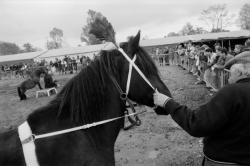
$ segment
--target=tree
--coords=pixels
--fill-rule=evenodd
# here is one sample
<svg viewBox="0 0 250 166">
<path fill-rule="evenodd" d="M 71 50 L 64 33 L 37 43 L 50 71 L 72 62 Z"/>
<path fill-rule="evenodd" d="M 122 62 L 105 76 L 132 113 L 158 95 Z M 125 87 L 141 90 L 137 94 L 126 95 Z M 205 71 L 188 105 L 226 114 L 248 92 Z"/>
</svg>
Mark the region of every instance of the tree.
<svg viewBox="0 0 250 166">
<path fill-rule="evenodd" d="M 112 41 L 113 38 L 114 40 L 115 32 L 112 25 L 111 24 L 107 19 L 107 18 L 100 13 L 93 10 L 89 10 L 88 13 L 87 23 L 82 29 L 81 37 L 80 37 L 82 42 L 86 42 L 88 44 L 99 44 L 103 42 L 101 41 Z M 110 40 L 106 37 L 109 36 L 110 36 Z"/>
<path fill-rule="evenodd" d="M 241 28 L 246 30 L 250 30 L 250 4 L 244 4 L 239 13 L 239 17 L 240 25 Z"/>
<path fill-rule="evenodd" d="M 146 35 L 142 37 L 142 40 L 148 40 L 150 38 Z"/>
<path fill-rule="evenodd" d="M 195 32 L 197 34 L 203 34 L 208 33 L 208 31 L 201 27 L 196 27 Z"/>
<path fill-rule="evenodd" d="M 185 23 L 187 24 L 183 26 L 183 27 L 179 33 L 179 34 L 184 36 L 185 35 L 191 35 L 195 34 L 195 32 L 194 27 L 190 24 L 192 23 L 187 22 L 189 23 Z"/>
<path fill-rule="evenodd" d="M 0 45 L 0 55 L 7 55 L 21 53 L 21 48 L 20 50 L 19 46 L 14 43 L 5 42 L 1 42 Z"/>
<path fill-rule="evenodd" d="M 174 32 L 171 32 L 167 34 L 167 37 L 180 36 L 179 34 Z"/>
<path fill-rule="evenodd" d="M 185 24 L 179 33 L 179 34 L 185 36 L 183 35 L 187 35 L 202 34 L 206 33 L 208 32 L 201 27 L 196 27 L 196 28 L 188 22 L 188 23 Z"/>
<path fill-rule="evenodd" d="M 26 43 L 22 46 L 26 49 L 22 50 L 25 52 L 33 52 L 37 51 L 37 49 L 33 47 L 30 43 Z"/>
<path fill-rule="evenodd" d="M 57 28 L 54 28 L 50 31 L 49 36 L 50 34 L 50 39 L 46 41 L 48 42 L 46 44 L 47 49 L 57 49 L 62 47 L 62 42 L 63 42 L 62 38 L 63 36 L 63 32 L 62 30 Z"/>
<path fill-rule="evenodd" d="M 219 4 L 211 6 L 210 7 L 202 11 L 201 14 L 200 19 L 206 23 L 210 28 L 211 26 L 211 32 L 218 32 L 225 31 L 224 28 L 225 28 L 230 24 L 232 23 L 234 16 L 233 14 L 229 15 L 225 4 Z"/>
</svg>

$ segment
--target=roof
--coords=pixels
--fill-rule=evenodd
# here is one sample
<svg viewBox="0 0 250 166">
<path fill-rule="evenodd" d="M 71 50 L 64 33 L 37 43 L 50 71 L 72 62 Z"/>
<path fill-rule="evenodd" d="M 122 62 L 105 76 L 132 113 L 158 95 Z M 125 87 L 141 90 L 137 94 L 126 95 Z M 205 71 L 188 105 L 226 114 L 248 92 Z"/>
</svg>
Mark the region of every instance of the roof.
<svg viewBox="0 0 250 166">
<path fill-rule="evenodd" d="M 145 40 L 140 41 L 140 45 L 143 47 L 148 46 L 153 46 L 162 45 L 175 44 L 182 43 L 190 40 L 194 42 L 198 42 L 205 41 L 214 40 L 229 39 L 246 38 L 250 37 L 250 30 L 243 30 L 241 31 L 224 32 L 216 33 L 199 34 L 195 35 L 179 36 L 178 36 L 162 38 Z"/>
<path fill-rule="evenodd" d="M 15 61 L 20 60 L 18 61 L 33 59 L 38 56 L 46 52 L 47 51 L 38 51 L 36 52 L 22 53 L 18 54 L 6 55 L 1 55 L 0 58 L 0 63 L 3 62 Z"/>
<path fill-rule="evenodd" d="M 69 55 L 81 54 L 88 53 L 98 52 L 102 50 L 107 50 L 115 48 L 115 45 L 113 43 L 109 42 L 107 42 L 107 43 L 95 45 L 82 46 L 78 47 L 66 48 L 56 49 L 50 50 L 38 57 L 39 58 L 46 58 L 62 56 Z"/>
</svg>

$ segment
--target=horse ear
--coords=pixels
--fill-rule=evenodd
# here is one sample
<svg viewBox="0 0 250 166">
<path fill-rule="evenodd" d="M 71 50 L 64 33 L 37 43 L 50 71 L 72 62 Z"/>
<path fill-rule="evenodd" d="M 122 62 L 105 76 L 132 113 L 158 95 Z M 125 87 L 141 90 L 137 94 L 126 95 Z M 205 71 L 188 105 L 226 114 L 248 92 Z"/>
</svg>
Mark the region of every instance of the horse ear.
<svg viewBox="0 0 250 166">
<path fill-rule="evenodd" d="M 136 36 L 129 41 L 129 50 L 128 48 L 129 51 L 132 55 L 136 53 L 138 51 L 140 39 L 140 30 L 139 30 Z"/>
<path fill-rule="evenodd" d="M 140 35 L 140 29 L 137 34 L 134 38 L 133 40 L 133 44 L 135 47 L 139 47 Z"/>
</svg>

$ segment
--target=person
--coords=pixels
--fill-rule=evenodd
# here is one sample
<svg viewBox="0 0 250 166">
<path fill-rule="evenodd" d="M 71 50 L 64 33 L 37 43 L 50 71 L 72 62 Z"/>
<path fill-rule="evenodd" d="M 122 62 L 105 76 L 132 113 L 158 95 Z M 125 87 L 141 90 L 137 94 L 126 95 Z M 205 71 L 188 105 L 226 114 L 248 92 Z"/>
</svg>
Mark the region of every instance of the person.
<svg viewBox="0 0 250 166">
<path fill-rule="evenodd" d="M 174 53 L 175 55 L 174 50 L 173 48 L 169 48 L 169 64 L 173 65 L 174 63 Z"/>
<path fill-rule="evenodd" d="M 247 39 L 245 42 L 244 51 L 250 51 L 250 39 Z"/>
<path fill-rule="evenodd" d="M 165 66 L 169 65 L 169 50 L 167 46 L 165 47 L 164 56 Z"/>
<path fill-rule="evenodd" d="M 45 73 L 44 78 L 45 87 L 46 89 L 49 88 L 53 88 L 53 87 L 57 88 L 58 84 L 57 86 L 57 80 L 54 80 L 51 73 L 49 72 L 47 73 Z"/>
<path fill-rule="evenodd" d="M 185 48 L 183 48 L 183 44 L 179 44 L 181 45 L 178 45 L 177 52 L 180 59 L 179 66 L 183 68 L 184 69 L 182 66 L 184 65 L 184 58 L 185 52 Z"/>
<path fill-rule="evenodd" d="M 244 46 L 240 44 L 236 44 L 238 45 L 235 45 L 234 51 L 236 55 L 239 54 L 244 51 Z"/>
<path fill-rule="evenodd" d="M 216 63 L 215 65 L 214 63 L 214 67 L 219 68 L 223 68 L 224 65 L 226 61 L 228 53 L 227 54 L 227 49 L 226 48 L 222 48 L 218 50 L 218 59 Z"/>
<path fill-rule="evenodd" d="M 204 156 L 202 166 L 229 166 L 250 165 L 250 110 L 250 51 L 247 52 L 244 52 L 236 56 L 227 62 L 224 67 L 230 68 L 229 85 L 225 86 L 219 90 L 209 102 L 194 110 L 188 108 L 187 106 L 181 105 L 169 97 L 157 91 L 157 89 L 153 96 L 155 105 L 158 106 L 164 107 L 165 112 L 156 112 L 157 114 L 166 115 L 170 114 L 174 121 L 180 125 L 183 129 L 191 135 L 197 137 L 204 137 L 203 142 L 204 147 L 203 148 Z"/>
</svg>

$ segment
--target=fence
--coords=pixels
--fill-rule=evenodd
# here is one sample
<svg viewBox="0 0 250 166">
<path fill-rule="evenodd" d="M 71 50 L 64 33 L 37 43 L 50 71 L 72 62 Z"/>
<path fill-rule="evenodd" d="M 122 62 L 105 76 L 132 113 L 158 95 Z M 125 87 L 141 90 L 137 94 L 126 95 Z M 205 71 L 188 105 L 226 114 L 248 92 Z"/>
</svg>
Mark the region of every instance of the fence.
<svg viewBox="0 0 250 166">
<path fill-rule="evenodd" d="M 24 79 L 28 78 L 30 73 L 40 67 L 41 66 L 34 66 L 30 67 L 26 68 L 28 69 L 20 70 L 6 70 L 4 71 L 0 70 L 0 80 L 11 79 Z"/>
<path fill-rule="evenodd" d="M 209 68 L 207 64 L 208 63 L 204 61 L 200 61 L 199 66 L 199 68 L 195 67 L 196 60 L 192 58 L 188 58 L 184 57 L 184 63 L 180 64 L 180 65 L 188 71 L 191 72 L 193 70 L 198 70 L 200 71 L 199 76 L 200 80 L 202 80 L 207 83 L 209 84 L 209 83 L 205 81 L 208 81 L 204 79 L 205 71 Z M 226 69 L 215 69 L 215 75 L 216 73 L 214 80 L 215 78 L 215 85 L 211 85 L 213 89 L 217 90 L 223 87 L 228 84 L 228 80 L 230 73 L 230 71 Z"/>
<path fill-rule="evenodd" d="M 175 54 L 174 56 L 174 60 L 175 64 L 177 64 L 181 66 L 189 72 L 195 72 L 199 70 L 199 79 L 202 80 L 208 84 L 207 80 L 204 79 L 205 71 L 209 68 L 206 61 L 200 61 L 199 65 L 199 69 L 197 69 L 196 64 L 196 59 L 194 58 L 189 58 L 186 56 L 184 56 L 180 57 L 179 55 Z M 228 80 L 230 72 L 229 70 L 225 69 L 215 69 L 214 74 L 215 72 L 215 85 L 211 85 L 213 89 L 217 90 L 228 84 Z M 157 59 L 160 64 L 163 63 L 159 58 L 159 56 L 154 56 L 154 58 L 156 61 Z M 167 54 L 161 54 L 161 57 L 163 57 Z"/>
</svg>

